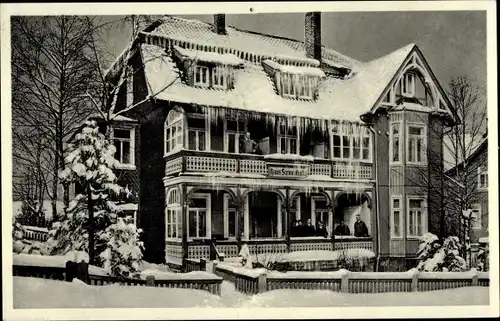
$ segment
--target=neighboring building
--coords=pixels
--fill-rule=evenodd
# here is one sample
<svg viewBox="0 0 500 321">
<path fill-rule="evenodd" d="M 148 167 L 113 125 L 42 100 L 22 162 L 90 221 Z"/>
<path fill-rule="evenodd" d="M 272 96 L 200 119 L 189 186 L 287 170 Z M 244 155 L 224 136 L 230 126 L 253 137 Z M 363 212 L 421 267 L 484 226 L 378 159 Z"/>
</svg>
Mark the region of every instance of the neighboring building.
<svg viewBox="0 0 500 321">
<path fill-rule="evenodd" d="M 479 242 L 480 238 L 488 238 L 488 141 L 485 134 L 477 143 L 470 147 L 470 154 L 465 160 L 461 160 L 458 165 L 447 170 L 446 175 L 449 178 L 447 184 L 451 184 L 450 190 L 457 190 L 454 181 L 459 183 L 468 182 L 464 189 L 458 189 L 462 195 L 462 199 L 466 204 L 462 206 L 471 208 L 475 218 L 471 220 L 470 241 L 474 244 Z M 451 233 L 463 238 L 464 236 L 466 224 L 460 220 L 453 220 L 454 224 L 450 228 Z M 455 217 L 461 217 L 461 213 L 455 213 Z M 454 195 L 449 195 L 450 199 Z"/>
<path fill-rule="evenodd" d="M 439 221 L 434 219 L 437 209 L 427 205 L 429 198 L 438 198 L 423 184 L 416 184 L 412 179 L 416 171 L 426 171 L 429 177 L 443 168 L 439 164 L 428 167 L 427 156 L 429 152 L 442 154 L 442 142 L 438 133 L 455 122 L 456 117 L 449 101 L 418 47 L 412 44 L 370 62 L 360 62 L 321 46 L 321 13 L 306 13 L 305 18 L 305 42 L 226 27 L 224 15 L 215 15 L 213 24 L 167 16 L 147 27 L 133 42 L 131 51 L 124 51 L 107 73 L 107 81 L 119 87 L 119 94 L 112 106 L 113 112 L 137 122 L 124 122 L 114 129 L 120 162 L 127 165 L 139 194 L 138 225 L 143 229 L 147 260 L 180 264 L 183 258 L 209 257 L 211 239 L 217 239 L 217 247 L 228 256 L 237 256 L 240 244 L 247 243 L 251 251 L 325 250 L 355 248 L 371 249 L 383 259 L 414 257 L 420 236 L 426 232 L 439 230 Z M 327 233 L 296 234 L 296 220 L 308 221 L 318 229 L 324 223 Z M 355 218 L 358 213 L 367 226 L 368 234 L 353 235 Z M 340 221 L 346 221 L 351 235 L 331 235 Z M 248 131 L 256 146 L 243 140 Z"/>
</svg>

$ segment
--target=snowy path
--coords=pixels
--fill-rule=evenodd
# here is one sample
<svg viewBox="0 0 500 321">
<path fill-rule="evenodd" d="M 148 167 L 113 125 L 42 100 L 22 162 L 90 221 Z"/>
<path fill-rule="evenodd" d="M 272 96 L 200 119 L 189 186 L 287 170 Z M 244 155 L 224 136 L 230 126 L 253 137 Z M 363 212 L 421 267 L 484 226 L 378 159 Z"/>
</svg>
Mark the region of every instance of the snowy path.
<svg viewBox="0 0 500 321">
<path fill-rule="evenodd" d="M 337 293 L 325 290 L 275 290 L 256 295 L 249 296 L 236 292 L 232 283 L 224 281 L 222 285 L 221 298 L 204 291 L 185 289 L 136 287 L 114 285 L 106 286 L 91 286 L 78 282 L 69 282 L 22 277 L 14 277 L 14 308 L 106 308 L 199 307 L 241 307 L 245 308 L 262 307 L 327 307 L 372 306 L 435 306 L 458 305 L 489 305 L 489 287 L 471 287 L 428 292 L 406 293 L 352 294 Z"/>
</svg>

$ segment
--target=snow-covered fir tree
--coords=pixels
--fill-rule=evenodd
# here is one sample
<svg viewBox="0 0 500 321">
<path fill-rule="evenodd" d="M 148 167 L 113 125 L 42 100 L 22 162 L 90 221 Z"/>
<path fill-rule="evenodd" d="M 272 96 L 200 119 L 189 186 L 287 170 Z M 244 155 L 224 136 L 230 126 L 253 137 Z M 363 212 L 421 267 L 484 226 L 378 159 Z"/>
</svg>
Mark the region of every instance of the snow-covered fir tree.
<svg viewBox="0 0 500 321">
<path fill-rule="evenodd" d="M 105 231 L 102 233 L 101 238 L 106 244 L 106 249 L 100 255 L 106 269 L 111 271 L 112 275 L 120 277 L 128 278 L 136 276 L 139 272 L 139 267 L 142 261 L 143 256 L 142 251 L 144 249 L 143 244 L 139 239 L 141 231 L 132 222 L 132 217 L 119 217 L 115 223 L 107 227 Z"/>
<path fill-rule="evenodd" d="M 427 233 L 422 236 L 420 245 L 419 246 L 418 256 L 419 262 L 416 268 L 420 271 L 435 272 L 444 272 L 449 271 L 453 272 L 464 271 L 468 268 L 465 261 L 459 254 L 462 246 L 459 241 L 458 237 L 451 236 L 441 241 L 437 236 L 431 233 Z"/>
<path fill-rule="evenodd" d="M 59 176 L 62 182 L 68 184 L 77 184 L 80 188 L 81 193 L 77 194 L 64 211 L 58 222 L 54 223 L 49 235 L 49 242 L 53 254 L 63 255 L 71 251 L 83 251 L 89 253 L 89 263 L 102 265 L 100 253 L 107 249 L 109 240 L 107 228 L 117 223 L 119 211 L 116 205 L 110 198 L 112 194 L 119 195 L 123 189 L 116 184 L 116 177 L 112 170 L 119 163 L 113 156 L 115 152 L 114 146 L 107 141 L 99 129 L 95 121 L 87 121 L 81 132 L 76 135 L 73 143 L 69 147 L 69 151 L 66 157 L 66 166 Z M 137 238 L 131 238 L 137 243 Z M 120 261 L 120 264 L 129 264 Z"/>
</svg>

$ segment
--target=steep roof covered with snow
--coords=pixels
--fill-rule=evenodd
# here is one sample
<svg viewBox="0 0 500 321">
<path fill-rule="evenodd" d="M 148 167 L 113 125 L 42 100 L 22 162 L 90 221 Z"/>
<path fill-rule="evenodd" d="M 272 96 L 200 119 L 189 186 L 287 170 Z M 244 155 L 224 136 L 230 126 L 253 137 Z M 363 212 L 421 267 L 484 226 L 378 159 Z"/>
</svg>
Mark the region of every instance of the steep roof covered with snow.
<svg viewBox="0 0 500 321">
<path fill-rule="evenodd" d="M 294 116 L 317 119 L 332 119 L 354 121 L 360 121 L 359 116 L 367 112 L 371 109 L 414 46 L 410 45 L 400 49 L 388 55 L 359 67 L 355 76 L 346 80 L 330 77 L 324 78 L 320 85 L 317 100 L 299 100 L 284 98 L 276 93 L 273 81 L 266 73 L 261 65 L 245 61 L 244 68 L 235 71 L 234 89 L 225 91 L 212 89 L 192 87 L 181 80 L 181 71 L 177 67 L 171 56 L 161 47 L 153 45 L 141 44 L 141 52 L 145 66 L 145 72 L 150 95 L 154 95 L 158 99 L 183 103 L 191 103 L 207 106 L 232 108 L 249 111 Z M 317 68 L 302 67 L 309 69 Z"/>
</svg>

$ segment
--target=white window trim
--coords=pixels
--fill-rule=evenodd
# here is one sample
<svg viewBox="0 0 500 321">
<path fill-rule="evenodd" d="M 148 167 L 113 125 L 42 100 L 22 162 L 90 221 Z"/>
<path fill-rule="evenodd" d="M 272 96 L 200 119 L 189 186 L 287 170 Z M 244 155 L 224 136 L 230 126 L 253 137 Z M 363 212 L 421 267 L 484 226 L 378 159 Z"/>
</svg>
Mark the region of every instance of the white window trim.
<svg viewBox="0 0 500 321">
<path fill-rule="evenodd" d="M 315 86 L 314 81 L 315 81 L 312 76 L 299 76 L 298 80 L 299 84 L 297 92 L 298 97 L 301 99 L 307 99 L 309 100 L 314 98 L 313 95 L 314 97 L 313 91 L 314 93 L 313 87 Z M 303 87 L 304 91 L 305 95 L 300 95 L 300 91 L 301 91 Z M 303 85 L 306 84 L 306 86 Z"/>
<path fill-rule="evenodd" d="M 227 83 L 226 74 L 224 73 L 226 68 L 225 67 L 221 65 L 218 65 L 212 68 L 212 78 L 211 76 L 212 82 L 212 86 L 213 88 L 222 89 L 226 89 L 227 87 Z M 222 80 L 223 78 L 222 84 L 219 85 L 218 83 L 216 86 L 215 81 L 216 75 L 221 75 L 223 76 Z M 220 76 L 219 79 L 220 81 Z"/>
<path fill-rule="evenodd" d="M 477 183 L 477 189 L 480 190 L 487 190 L 488 188 L 488 184 L 484 185 L 486 186 L 481 185 L 481 175 L 485 175 L 487 180 L 488 173 L 487 169 L 485 170 L 480 169 L 483 167 L 479 166 L 478 168 Z"/>
<path fill-rule="evenodd" d="M 423 196 L 413 195 L 409 195 L 408 197 L 407 195 L 406 206 L 406 212 L 405 219 L 406 221 L 405 226 L 406 224 L 407 239 L 417 239 L 421 237 L 423 235 L 428 232 L 428 218 L 427 201 L 427 197 Z M 412 235 L 410 229 L 409 219 L 410 205 L 410 200 L 422 200 L 422 211 L 423 209 L 422 218 L 423 222 L 422 223 L 422 235 Z"/>
<path fill-rule="evenodd" d="M 295 85 L 296 77 L 294 74 L 282 72 L 280 75 L 282 88 L 281 87 L 282 93 L 282 95 L 285 97 L 293 98 L 297 97 L 297 89 Z M 284 79 L 289 77 L 290 81 L 285 82 Z M 293 89 L 293 94 L 289 92 Z M 285 87 L 287 88 L 287 92 L 285 92 Z"/>
<path fill-rule="evenodd" d="M 477 211 L 477 225 L 471 222 L 471 229 L 477 230 L 481 230 L 482 228 L 482 207 L 480 203 L 475 203 L 471 204 L 471 209 Z"/>
<path fill-rule="evenodd" d="M 225 119 L 224 122 L 224 134 L 223 149 L 227 154 L 229 147 L 229 139 L 228 135 L 230 134 L 234 134 L 238 137 L 235 141 L 236 146 L 235 147 L 235 154 L 240 153 L 239 148 L 240 137 L 245 135 L 247 126 L 246 120 L 244 120 L 244 128 L 240 130 L 239 126 L 237 131 L 231 130 L 227 130 L 227 121 L 230 120 L 237 121 L 238 123 L 238 120 L 230 119 Z"/>
<path fill-rule="evenodd" d="M 189 131 L 204 132 L 205 134 L 205 148 L 204 150 L 200 150 L 196 149 L 196 151 L 211 151 L 211 144 L 210 146 L 211 138 L 211 129 L 210 116 L 206 116 L 202 114 L 188 113 L 187 115 L 185 124 L 187 129 L 185 130 L 186 134 L 186 145 L 189 150 Z M 189 117 L 190 118 L 203 119 L 205 120 L 205 129 L 203 130 L 199 128 L 189 127 L 188 122 Z M 199 134 L 196 134 L 196 146 L 199 146 Z"/>
<path fill-rule="evenodd" d="M 184 142 L 186 141 L 184 135 L 186 123 L 186 119 L 184 114 L 180 112 L 179 111 L 179 115 L 172 120 L 168 123 L 167 124 L 168 118 L 168 114 L 167 117 L 164 123 L 164 135 L 163 139 L 164 143 L 164 156 L 166 156 L 174 153 L 178 151 L 184 147 Z M 175 125 L 177 125 L 178 121 L 182 123 L 181 128 L 181 134 L 176 133 L 176 138 L 179 134 L 182 138 L 182 143 L 180 146 L 176 146 L 169 151 L 167 153 L 167 131 Z M 172 136 L 170 139 L 172 140 Z"/>
<path fill-rule="evenodd" d="M 194 74 L 194 80 L 193 82 L 195 86 L 205 87 L 209 87 L 211 78 L 210 75 L 210 68 L 205 66 L 196 65 L 195 67 Z M 202 80 L 202 70 L 206 70 L 207 75 L 205 84 Z M 200 70 L 200 80 L 199 83 L 196 79 L 196 77 L 198 69 Z"/>
<path fill-rule="evenodd" d="M 196 193 L 192 195 L 191 194 L 190 198 L 205 198 L 207 206 L 206 211 L 207 215 L 206 216 L 206 220 L 205 224 L 206 228 L 206 236 L 204 237 L 194 237 L 197 239 L 211 239 L 211 195 L 208 193 Z M 189 226 L 189 222 L 190 208 L 191 207 L 187 206 L 187 220 L 188 224 L 186 224 L 187 226 L 187 231 L 188 240 L 192 240 L 194 238 L 189 236 L 190 235 Z M 197 224 L 198 226 L 198 221 Z"/>
<path fill-rule="evenodd" d="M 426 125 L 422 123 L 418 123 L 408 122 L 406 125 L 406 132 L 405 147 L 406 163 L 409 165 L 414 165 L 423 166 L 427 165 L 427 148 L 428 150 L 427 143 L 428 143 L 427 138 L 427 127 Z M 421 159 L 423 159 L 419 162 L 414 161 L 410 161 L 409 145 L 410 141 L 410 136 L 414 136 L 415 135 L 410 135 L 409 132 L 410 127 L 418 127 L 423 129 L 423 134 L 420 136 L 423 137 L 423 144 L 422 142 L 423 153 Z"/>
<path fill-rule="evenodd" d="M 299 138 L 300 136 L 298 131 L 299 129 L 297 125 L 297 121 L 295 120 L 294 119 L 295 124 L 294 126 L 297 133 L 297 135 L 289 135 L 287 132 L 289 127 L 287 123 L 288 120 L 284 119 L 280 119 L 278 124 L 277 133 L 277 153 L 281 153 L 281 138 L 285 138 L 287 146 L 286 147 L 287 154 L 294 154 L 299 155 L 300 153 L 300 142 Z M 296 141 L 296 149 L 295 153 L 291 153 L 291 146 L 290 139 L 295 139 Z M 285 121 L 285 129 L 286 133 L 282 134 L 280 133 L 281 121 Z"/>
<path fill-rule="evenodd" d="M 403 149 L 402 151 L 403 146 L 402 142 L 404 141 L 403 138 L 402 132 L 403 128 L 402 123 L 401 121 L 393 121 L 395 122 L 390 122 L 389 127 L 390 132 L 389 149 L 390 164 L 397 165 L 401 165 L 402 163 L 402 155 Z M 398 134 L 399 140 L 399 145 L 398 150 L 399 154 L 399 161 L 393 161 L 393 156 L 394 150 L 393 146 L 394 136 L 392 129 L 393 125 L 399 125 L 399 136 Z"/>
<path fill-rule="evenodd" d="M 182 208 L 180 202 L 180 191 L 176 188 L 172 188 L 168 190 L 166 197 L 167 204 L 165 210 L 165 240 L 177 240 L 183 237 L 179 232 L 179 225 L 182 226 Z M 169 222 L 168 213 L 168 209 L 174 211 L 176 218 L 175 228 L 176 232 L 176 237 L 168 237 L 168 227 L 170 223 Z M 172 193 L 177 193 L 178 203 L 168 203 L 170 197 Z"/>
<path fill-rule="evenodd" d="M 135 162 L 135 128 L 133 127 L 124 127 L 118 126 L 120 127 L 116 127 L 111 131 L 110 138 L 114 146 L 114 143 L 115 139 L 120 140 L 124 140 L 126 139 L 119 138 L 115 138 L 114 135 L 114 130 L 118 129 L 119 130 L 128 130 L 130 134 L 130 163 L 122 163 L 120 162 L 116 164 L 115 168 L 117 169 L 130 170 L 134 170 L 136 169 Z M 123 147 L 121 150 L 123 151 Z M 116 157 L 114 158 L 118 160 Z"/>
<path fill-rule="evenodd" d="M 223 209 L 224 229 L 224 238 L 232 240 L 236 238 L 236 236 L 229 237 L 229 203 L 232 198 L 229 194 L 224 194 L 223 201 Z M 236 208 L 236 215 L 238 215 L 238 212 Z M 235 226 L 235 231 L 237 231 L 237 226 Z"/>
<path fill-rule="evenodd" d="M 353 158 L 354 150 L 354 144 L 353 135 L 351 134 L 344 135 L 344 128 L 348 123 L 339 122 L 336 124 L 331 122 L 331 126 L 338 125 L 338 132 L 334 133 L 333 128 L 330 129 L 331 152 L 332 160 L 349 161 L 365 163 L 373 163 L 373 133 L 365 126 L 361 126 L 368 134 L 360 136 L 360 147 L 359 145 L 360 153 L 360 158 Z M 340 151 L 341 157 L 335 157 L 334 151 L 333 136 L 340 136 Z M 350 141 L 349 146 L 349 152 L 350 158 L 344 157 L 344 151 L 343 136 L 348 136 Z M 368 148 L 369 154 L 368 159 L 363 159 L 363 140 L 366 136 L 369 140 Z M 352 124 L 348 125 L 352 127 Z"/>
<path fill-rule="evenodd" d="M 403 199 L 402 195 L 392 195 L 391 198 L 390 211 L 391 215 L 390 220 L 390 231 L 391 239 L 403 239 L 404 233 L 403 234 L 404 228 L 404 224 L 405 216 L 403 212 L 403 207 L 401 206 L 403 203 Z M 402 234 L 398 236 L 394 234 L 395 229 L 394 226 L 394 214 L 395 210 L 399 210 L 400 226 L 400 234 Z M 394 206 L 394 200 L 399 200 L 400 207 L 396 209 L 396 208 L 392 207 Z"/>
</svg>

